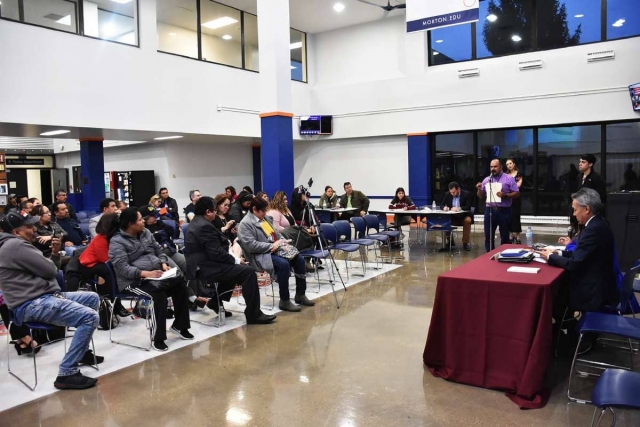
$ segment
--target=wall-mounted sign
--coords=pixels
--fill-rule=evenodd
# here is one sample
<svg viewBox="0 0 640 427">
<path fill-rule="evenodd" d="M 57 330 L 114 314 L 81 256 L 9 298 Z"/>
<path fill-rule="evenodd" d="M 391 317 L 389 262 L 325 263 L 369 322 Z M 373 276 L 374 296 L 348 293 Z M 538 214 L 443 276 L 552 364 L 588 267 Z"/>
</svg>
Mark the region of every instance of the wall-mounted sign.
<svg viewBox="0 0 640 427">
<path fill-rule="evenodd" d="M 9 166 L 44 166 L 45 164 L 45 160 L 43 159 L 6 159 L 6 165 Z"/>
<path fill-rule="evenodd" d="M 429 30 L 479 21 L 479 0 L 407 0 L 406 16 L 408 33 Z"/>
</svg>

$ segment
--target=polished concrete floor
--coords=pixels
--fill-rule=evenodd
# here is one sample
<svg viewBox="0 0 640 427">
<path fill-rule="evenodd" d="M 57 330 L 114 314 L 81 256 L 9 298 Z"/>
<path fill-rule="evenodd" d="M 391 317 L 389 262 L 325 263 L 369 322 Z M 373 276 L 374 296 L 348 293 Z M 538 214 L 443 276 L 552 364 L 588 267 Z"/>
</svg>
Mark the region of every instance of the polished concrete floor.
<svg viewBox="0 0 640 427">
<path fill-rule="evenodd" d="M 547 379 L 553 390 L 549 404 L 543 409 L 522 411 L 500 392 L 451 383 L 432 377 L 424 367 L 422 356 L 433 304 L 437 275 L 480 255 L 479 244 L 472 252 L 453 257 L 441 254 L 425 254 L 420 246 L 412 246 L 405 251 L 404 267 L 350 288 L 342 297 L 341 309 L 336 310 L 332 295 L 317 300 L 317 305 L 299 313 L 279 314 L 276 324 L 263 326 L 245 326 L 100 378 L 98 386 L 90 390 L 60 392 L 0 414 L 0 426 L 28 426 L 317 426 L 589 426 L 594 407 L 568 403 L 566 395 L 567 360 L 555 360 Z M 637 413 L 619 411 L 618 426 L 639 426 L 640 418 Z M 588 392 L 592 382 L 581 386 Z M 480 234 L 473 237 L 480 244 Z"/>
</svg>

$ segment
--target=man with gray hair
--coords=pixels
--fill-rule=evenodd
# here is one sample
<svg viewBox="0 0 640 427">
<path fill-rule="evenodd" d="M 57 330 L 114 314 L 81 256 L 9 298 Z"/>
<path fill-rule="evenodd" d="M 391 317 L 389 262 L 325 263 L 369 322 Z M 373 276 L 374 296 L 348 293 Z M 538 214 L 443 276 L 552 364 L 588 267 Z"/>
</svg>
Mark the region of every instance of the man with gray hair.
<svg viewBox="0 0 640 427">
<path fill-rule="evenodd" d="M 573 213 L 580 225 L 584 226 L 584 230 L 578 235 L 576 246 L 573 251 L 559 251 L 543 250 L 538 252 L 550 265 L 564 268 L 570 272 L 570 286 L 560 289 L 557 304 L 569 307 L 570 311 L 598 311 L 607 305 L 615 306 L 619 302 L 614 270 L 614 237 L 608 222 L 598 214 L 600 210 L 601 200 L 597 191 L 589 188 L 582 188 L 576 193 L 572 194 L 572 200 Z"/>
<path fill-rule="evenodd" d="M 187 221 L 187 223 L 191 222 L 191 221 L 195 215 L 195 206 L 196 202 L 200 199 L 201 195 L 200 191 L 196 189 L 197 190 L 191 190 L 189 193 L 189 197 L 191 201 L 191 203 L 186 207 L 185 207 L 183 211 L 186 217 Z"/>
</svg>

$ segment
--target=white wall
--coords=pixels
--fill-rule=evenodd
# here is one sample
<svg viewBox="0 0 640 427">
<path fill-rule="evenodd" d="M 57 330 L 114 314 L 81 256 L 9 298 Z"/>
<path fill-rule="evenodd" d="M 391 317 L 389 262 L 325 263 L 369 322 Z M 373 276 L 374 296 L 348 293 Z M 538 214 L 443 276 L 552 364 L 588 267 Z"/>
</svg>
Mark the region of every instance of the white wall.
<svg viewBox="0 0 640 427">
<path fill-rule="evenodd" d="M 407 141 L 406 134 L 374 138 L 361 138 L 345 140 L 320 140 L 298 141 L 294 142 L 294 166 L 295 184 L 306 186 L 309 178 L 313 178 L 314 184 L 311 190 L 312 195 L 320 197 L 326 185 L 331 185 L 340 196 L 344 193 L 343 182 L 351 182 L 354 189 L 362 191 L 368 196 L 385 196 L 389 199 L 371 200 L 371 208 L 382 209 L 387 207 L 397 187 L 404 187 L 408 191 L 408 178 Z"/>
<path fill-rule="evenodd" d="M 189 203 L 188 192 L 193 189 L 198 189 L 205 195 L 214 196 L 224 192 L 225 186 L 232 185 L 238 189 L 246 185 L 253 186 L 253 170 L 251 145 L 234 143 L 227 144 L 215 143 L 210 144 L 184 143 L 167 141 L 162 143 L 151 143 L 104 148 L 105 171 L 154 170 L 156 178 L 156 189 L 167 187 L 171 196 L 176 199 L 181 210 Z M 56 154 L 56 164 L 58 168 L 70 168 L 80 165 L 80 152 Z"/>
<path fill-rule="evenodd" d="M 334 114 L 334 138 L 344 138 L 398 134 L 566 123 L 629 119 L 638 118 L 630 106 L 627 86 L 637 81 L 638 55 L 640 38 L 631 39 L 469 62 L 428 67 L 417 75 L 411 65 L 426 59 L 426 44 L 409 37 L 424 37 L 423 33 L 406 35 L 403 16 L 311 36 L 310 65 L 314 114 Z M 616 60 L 587 64 L 585 54 L 614 48 Z M 517 62 L 541 58 L 544 62 L 544 69 L 524 72 L 519 71 Z M 458 79 L 457 69 L 480 67 L 480 77 Z"/>
</svg>

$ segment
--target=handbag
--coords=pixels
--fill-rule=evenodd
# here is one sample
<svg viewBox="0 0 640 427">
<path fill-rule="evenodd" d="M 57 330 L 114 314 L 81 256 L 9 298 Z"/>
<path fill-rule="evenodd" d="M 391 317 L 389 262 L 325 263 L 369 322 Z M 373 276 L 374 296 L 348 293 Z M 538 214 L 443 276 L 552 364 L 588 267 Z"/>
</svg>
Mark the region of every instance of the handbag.
<svg viewBox="0 0 640 427">
<path fill-rule="evenodd" d="M 290 239 L 298 250 L 298 251 L 302 251 L 311 250 L 315 248 L 315 244 L 314 240 L 308 232 L 302 227 L 297 225 L 293 225 L 284 229 L 279 233 L 286 238 Z"/>
<path fill-rule="evenodd" d="M 295 258 L 299 253 L 298 249 L 295 246 L 287 244 L 285 245 L 280 245 L 276 251 L 276 255 L 286 259 L 291 260 Z"/>
</svg>

